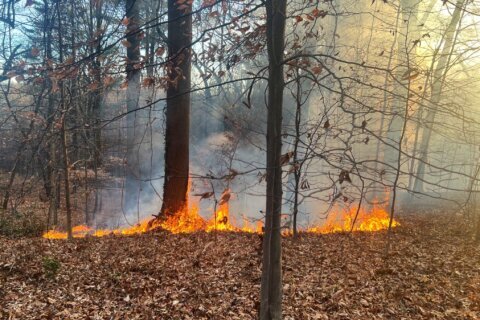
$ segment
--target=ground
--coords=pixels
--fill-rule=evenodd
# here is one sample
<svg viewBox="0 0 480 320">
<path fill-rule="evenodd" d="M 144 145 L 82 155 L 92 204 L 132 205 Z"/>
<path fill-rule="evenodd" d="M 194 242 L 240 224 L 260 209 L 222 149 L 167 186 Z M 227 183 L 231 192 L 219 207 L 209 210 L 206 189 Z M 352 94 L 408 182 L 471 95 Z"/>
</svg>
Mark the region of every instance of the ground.
<svg viewBox="0 0 480 320">
<path fill-rule="evenodd" d="M 136 236 L 77 239 L 70 243 L 63 240 L 49 240 L 38 238 L 0 239 L 0 319 L 256 319 L 260 281 L 260 236 L 256 234 L 219 233 L 216 241 L 213 233 L 203 233 L 176 235 L 161 231 Z M 384 260 L 387 232 L 318 235 L 304 234 L 296 241 L 289 237 L 284 239 L 283 267 L 284 275 L 284 319 L 480 319 L 480 246 L 471 240 L 468 226 L 462 217 L 451 215 L 416 215 L 401 217 L 401 226 L 394 229 L 389 259 Z"/>
</svg>

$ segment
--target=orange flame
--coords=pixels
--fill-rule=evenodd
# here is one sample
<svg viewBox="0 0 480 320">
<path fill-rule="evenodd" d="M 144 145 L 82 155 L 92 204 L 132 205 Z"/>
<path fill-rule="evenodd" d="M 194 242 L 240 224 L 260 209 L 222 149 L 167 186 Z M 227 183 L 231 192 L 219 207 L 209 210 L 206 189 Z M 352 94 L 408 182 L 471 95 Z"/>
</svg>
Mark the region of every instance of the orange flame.
<svg viewBox="0 0 480 320">
<path fill-rule="evenodd" d="M 225 204 L 220 205 L 219 209 L 217 209 L 216 213 L 208 223 L 206 229 L 207 232 L 216 231 L 214 230 L 225 231 L 238 231 L 239 229 L 233 226 L 231 223 L 229 215 L 229 208 L 228 203 L 223 203 Z"/>
<path fill-rule="evenodd" d="M 255 225 L 243 217 L 243 227 L 237 227 L 235 221 L 230 216 L 228 203 L 223 203 L 217 210 L 215 215 L 209 220 L 205 220 L 199 213 L 199 209 L 198 205 L 194 205 L 189 208 L 188 207 L 174 215 L 170 216 L 165 220 L 155 220 L 147 219 L 136 225 L 130 227 L 117 229 L 96 229 L 83 225 L 76 226 L 72 230 L 73 238 L 82 238 L 88 236 L 101 237 L 111 235 L 131 235 L 144 233 L 151 230 L 159 228 L 175 233 L 189 233 L 201 231 L 211 232 L 216 231 L 223 231 L 257 233 L 262 233 L 262 224 L 259 220 Z M 353 222 L 357 213 L 357 206 L 352 206 L 351 208 L 343 209 L 336 205 L 323 225 L 309 227 L 304 231 L 315 233 L 322 233 L 347 232 L 351 230 Z M 371 210 L 360 209 L 358 216 L 353 227 L 353 231 L 367 231 L 369 232 L 387 229 L 390 221 L 389 216 L 385 208 L 377 203 Z M 54 230 L 50 230 L 43 234 L 43 237 L 49 239 L 67 239 L 67 233 Z M 392 227 L 396 227 L 400 224 L 395 219 L 392 223 Z"/>
<path fill-rule="evenodd" d="M 390 222 L 389 214 L 384 207 L 378 204 L 378 202 L 373 205 L 372 209 L 367 211 L 362 207 L 358 212 L 358 217 L 357 214 L 358 206 L 352 206 L 348 209 L 338 209 L 338 205 L 332 212 L 330 212 L 325 223 L 321 226 L 314 226 L 307 229 L 307 232 L 326 234 L 328 233 L 356 231 L 373 232 L 388 229 Z M 397 220 L 392 220 L 392 228 L 400 225 Z"/>
</svg>

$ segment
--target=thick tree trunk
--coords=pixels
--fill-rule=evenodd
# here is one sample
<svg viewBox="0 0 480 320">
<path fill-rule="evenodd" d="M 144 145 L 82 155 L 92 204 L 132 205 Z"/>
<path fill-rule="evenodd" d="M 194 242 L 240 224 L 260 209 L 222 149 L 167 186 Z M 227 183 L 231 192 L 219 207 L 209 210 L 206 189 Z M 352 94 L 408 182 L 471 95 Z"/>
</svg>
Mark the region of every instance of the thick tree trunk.
<svg viewBox="0 0 480 320">
<path fill-rule="evenodd" d="M 281 152 L 283 95 L 284 84 L 283 65 L 284 40 L 286 9 L 286 0 L 266 0 L 267 20 L 267 42 L 269 61 L 267 134 L 267 189 L 265 231 L 263 242 L 262 274 L 261 281 L 260 312 L 259 320 L 282 320 L 282 279 L 281 256 L 281 218 L 282 196 L 282 169 L 280 163 Z"/>
<path fill-rule="evenodd" d="M 179 8 L 186 6 L 188 2 L 168 1 L 168 50 L 170 65 L 168 66 L 169 80 L 167 92 L 166 127 L 165 144 L 165 166 L 163 202 L 160 215 L 162 218 L 175 213 L 185 208 L 187 204 L 187 197 L 189 170 L 189 131 L 191 76 L 191 53 L 192 29 L 191 4 L 186 8 Z"/>
</svg>

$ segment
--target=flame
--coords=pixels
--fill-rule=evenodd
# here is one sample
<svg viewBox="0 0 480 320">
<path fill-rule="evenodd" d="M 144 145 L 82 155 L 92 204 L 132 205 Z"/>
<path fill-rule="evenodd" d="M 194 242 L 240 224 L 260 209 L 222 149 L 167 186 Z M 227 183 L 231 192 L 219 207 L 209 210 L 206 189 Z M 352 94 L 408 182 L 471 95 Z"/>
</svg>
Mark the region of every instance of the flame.
<svg viewBox="0 0 480 320">
<path fill-rule="evenodd" d="M 175 215 L 169 216 L 166 220 L 161 222 L 157 224 L 153 223 L 152 228 L 156 228 L 160 227 L 173 233 L 189 233 L 198 231 L 205 230 L 206 224 L 205 220 L 199 215 L 199 209 L 197 205 L 195 205 L 190 208 L 186 207 Z"/>
<path fill-rule="evenodd" d="M 259 220 L 254 224 L 250 222 L 243 215 L 243 227 L 237 227 L 234 219 L 230 216 L 228 203 L 221 204 L 216 212 L 210 220 L 204 219 L 199 213 L 199 206 L 195 204 L 190 206 L 163 220 L 155 219 L 147 219 L 131 227 L 116 229 L 96 229 L 83 225 L 76 226 L 72 230 L 72 234 L 74 238 L 83 238 L 88 236 L 99 237 L 114 235 L 131 235 L 144 233 L 159 228 L 166 230 L 172 233 L 189 233 L 201 231 L 209 232 L 218 231 L 223 231 L 257 233 L 261 233 L 263 225 Z M 352 225 L 355 219 L 353 231 L 365 231 L 369 232 L 382 230 L 388 228 L 390 222 L 389 215 L 385 208 L 377 202 L 373 206 L 371 210 L 360 208 L 356 221 L 357 209 L 356 205 L 349 208 L 342 208 L 338 205 L 335 206 L 328 216 L 325 222 L 320 226 L 312 226 L 306 229 L 306 232 L 326 234 L 327 233 L 344 232 L 348 232 L 352 229 Z M 50 230 L 43 234 L 43 237 L 49 239 L 67 239 L 67 233 L 54 230 Z M 392 220 L 392 228 L 399 225 L 398 221 Z"/>
<path fill-rule="evenodd" d="M 243 224 L 241 231 L 249 233 L 262 233 L 263 231 L 263 223 L 259 220 L 256 221 L 255 225 L 254 225 L 244 216 L 242 216 Z"/>
<path fill-rule="evenodd" d="M 358 215 L 355 221 L 355 217 L 358 209 L 357 206 L 351 206 L 350 208 L 338 209 L 338 205 L 332 212 L 330 212 L 325 223 L 321 226 L 314 226 L 307 228 L 307 232 L 318 233 L 324 234 L 328 233 L 356 231 L 371 232 L 388 229 L 390 222 L 389 213 L 385 210 L 387 209 L 376 202 L 373 205 L 371 210 L 367 210 L 363 207 L 358 211 Z M 397 220 L 392 220 L 392 228 L 400 225 Z M 352 228 L 354 221 L 355 223 Z"/>
<path fill-rule="evenodd" d="M 233 226 L 231 223 L 229 215 L 229 208 L 228 203 L 223 203 L 225 204 L 220 205 L 219 209 L 216 212 L 216 213 L 208 223 L 206 229 L 207 233 L 215 230 L 224 231 L 238 231 L 239 229 Z"/>
</svg>

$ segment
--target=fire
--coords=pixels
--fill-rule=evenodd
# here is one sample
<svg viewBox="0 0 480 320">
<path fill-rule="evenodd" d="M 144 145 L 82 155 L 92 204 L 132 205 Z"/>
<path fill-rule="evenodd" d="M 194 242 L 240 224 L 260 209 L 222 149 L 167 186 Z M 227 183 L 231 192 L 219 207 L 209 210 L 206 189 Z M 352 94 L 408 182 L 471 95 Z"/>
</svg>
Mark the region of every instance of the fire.
<svg viewBox="0 0 480 320">
<path fill-rule="evenodd" d="M 243 221 L 243 225 L 241 229 L 241 231 L 249 233 L 262 233 L 263 231 L 263 223 L 259 220 L 257 220 L 255 224 L 251 223 L 245 216 L 242 217 Z"/>
<path fill-rule="evenodd" d="M 362 207 L 359 211 L 355 221 L 355 217 L 357 214 L 357 206 L 352 206 L 348 209 L 338 209 L 338 206 L 331 212 L 330 212 L 326 221 L 322 226 L 314 226 L 307 229 L 307 232 L 326 234 L 326 233 L 345 232 L 349 232 L 350 230 L 357 231 L 371 232 L 383 230 L 388 228 L 390 221 L 389 215 L 385 208 L 377 203 L 375 203 L 370 211 Z M 395 227 L 399 225 L 398 221 L 394 220 L 392 222 L 392 227 Z M 351 227 L 354 222 L 353 228 Z"/>
<path fill-rule="evenodd" d="M 131 235 L 143 233 L 159 228 L 175 233 L 190 233 L 200 231 L 212 232 L 213 231 L 234 231 L 255 232 L 259 230 L 258 226 L 256 231 L 248 224 L 244 224 L 243 228 L 235 227 L 230 220 L 228 202 L 221 205 L 214 216 L 210 220 L 206 220 L 200 215 L 198 206 L 194 205 L 181 211 L 174 215 L 168 217 L 164 220 L 155 220 L 147 219 L 134 226 L 120 229 L 100 229 L 96 230 L 90 227 L 83 225 L 77 226 L 72 229 L 73 238 L 83 238 L 87 236 L 101 237 L 111 235 Z M 50 230 L 42 235 L 48 239 L 67 239 L 67 233 L 54 230 Z"/>
<path fill-rule="evenodd" d="M 238 225 L 230 215 L 228 201 L 219 206 L 212 218 L 209 220 L 204 219 L 199 213 L 199 209 L 198 205 L 193 205 L 182 210 L 176 214 L 168 217 L 164 220 L 147 219 L 133 226 L 119 229 L 96 229 L 83 225 L 77 226 L 72 229 L 73 238 L 82 238 L 87 236 L 100 237 L 111 235 L 130 235 L 139 234 L 159 228 L 175 233 L 189 233 L 201 231 L 210 232 L 221 231 L 257 233 L 262 233 L 262 224 L 259 220 L 255 225 L 243 216 L 243 227 L 235 227 Z M 322 233 L 347 232 L 351 230 L 354 221 L 353 231 L 365 231 L 369 232 L 387 229 L 390 221 L 388 213 L 385 208 L 377 203 L 369 210 L 361 208 L 355 221 L 357 207 L 344 208 L 334 207 L 332 211 L 323 225 L 309 227 L 305 231 L 313 233 Z M 54 230 L 50 230 L 42 235 L 48 239 L 67 239 L 67 233 Z M 395 219 L 392 223 L 392 227 L 396 227 L 400 224 Z"/>
<path fill-rule="evenodd" d="M 190 209 L 187 207 L 176 214 L 169 217 L 164 221 L 157 224 L 153 223 L 152 228 L 156 228 L 160 227 L 173 233 L 189 233 L 198 231 L 205 230 L 206 224 L 205 220 L 199 215 L 199 210 L 198 206 L 194 205 Z"/>
<path fill-rule="evenodd" d="M 216 230 L 223 231 L 238 231 L 239 229 L 233 226 L 231 223 L 229 215 L 229 210 L 228 203 L 223 203 L 225 204 L 220 205 L 220 207 L 216 212 L 216 214 L 212 218 L 207 224 L 206 231 L 209 232 Z"/>
</svg>

